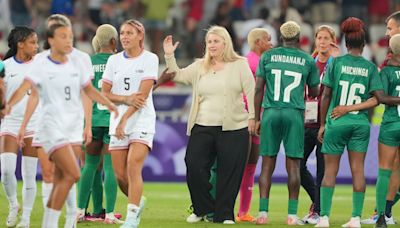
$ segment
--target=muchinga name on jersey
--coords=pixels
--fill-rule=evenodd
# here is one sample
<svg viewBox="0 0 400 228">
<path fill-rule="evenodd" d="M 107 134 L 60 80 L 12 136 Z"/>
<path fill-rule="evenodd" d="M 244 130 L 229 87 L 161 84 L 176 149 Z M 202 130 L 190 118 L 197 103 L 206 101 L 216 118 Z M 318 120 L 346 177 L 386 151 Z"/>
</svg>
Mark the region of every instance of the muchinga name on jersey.
<svg viewBox="0 0 400 228">
<path fill-rule="evenodd" d="M 358 76 L 362 76 L 367 77 L 368 75 L 368 69 L 359 67 L 343 66 L 342 65 L 341 72 L 342 74 L 346 74 Z"/>
<path fill-rule="evenodd" d="M 305 64 L 305 59 L 300 57 L 293 56 L 281 55 L 271 55 L 271 62 L 279 62 L 295 64 L 304 66 Z"/>
</svg>

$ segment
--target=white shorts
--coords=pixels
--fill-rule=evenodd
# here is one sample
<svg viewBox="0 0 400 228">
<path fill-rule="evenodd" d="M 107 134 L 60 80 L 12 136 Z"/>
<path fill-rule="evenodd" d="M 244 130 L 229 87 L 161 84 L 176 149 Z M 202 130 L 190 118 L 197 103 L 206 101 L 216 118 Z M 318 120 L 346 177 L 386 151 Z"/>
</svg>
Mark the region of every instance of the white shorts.
<svg viewBox="0 0 400 228">
<path fill-rule="evenodd" d="M 60 129 L 50 128 L 41 128 L 38 133 L 34 135 L 33 144 L 34 146 L 43 147 L 46 153 L 50 156 L 52 152 L 64 146 L 69 145 L 73 146 L 78 145 L 82 145 L 83 137 L 83 128 L 78 127 L 73 130 L 66 132 L 61 132 Z"/>
<path fill-rule="evenodd" d="M 130 134 L 125 136 L 124 139 L 120 140 L 114 135 L 111 135 L 110 138 L 109 150 L 126 150 L 128 149 L 130 144 L 134 142 L 139 143 L 141 143 L 147 145 L 151 150 L 153 145 L 154 134 L 153 133 L 141 132 L 133 132 Z"/>
<path fill-rule="evenodd" d="M 22 121 L 22 120 L 17 119 L 12 117 L 7 117 L 2 120 L 1 125 L 0 136 L 7 135 L 8 135 L 12 136 L 16 138 L 19 132 Z M 35 120 L 34 120 L 29 121 L 29 122 L 25 132 L 25 137 L 23 138 L 29 138 L 33 137 L 35 130 L 34 130 L 36 126 L 34 125 L 36 124 Z"/>
</svg>

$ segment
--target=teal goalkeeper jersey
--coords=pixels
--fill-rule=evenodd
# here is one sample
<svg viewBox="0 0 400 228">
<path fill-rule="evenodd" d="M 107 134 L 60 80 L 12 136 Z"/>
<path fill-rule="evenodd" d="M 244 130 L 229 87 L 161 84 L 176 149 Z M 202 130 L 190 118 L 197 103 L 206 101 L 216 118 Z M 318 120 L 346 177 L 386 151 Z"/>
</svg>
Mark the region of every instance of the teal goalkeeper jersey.
<svg viewBox="0 0 400 228">
<path fill-rule="evenodd" d="M 400 97 L 400 67 L 391 66 L 387 66 L 382 69 L 380 73 L 380 77 L 382 81 L 383 87 L 386 94 L 395 97 Z M 386 104 L 382 123 L 385 123 L 398 122 L 400 126 L 400 105 L 393 106 L 387 105 Z"/>
<path fill-rule="evenodd" d="M 328 67 L 323 80 L 324 85 L 332 89 L 332 95 L 330 105 L 327 114 L 326 121 L 327 125 L 341 125 L 364 124 L 369 124 L 368 117 L 368 111 L 364 110 L 351 112 L 335 120 L 330 118 L 330 114 L 335 107 L 339 105 L 349 105 L 358 104 L 365 101 L 371 97 L 371 93 L 374 91 L 383 89 L 383 87 L 378 72 L 377 67 L 371 62 L 365 59 L 361 56 L 355 56 L 348 54 L 335 58 L 332 63 Z"/>
<path fill-rule="evenodd" d="M 99 91 L 101 90 L 102 84 L 102 77 L 108 58 L 112 55 L 110 54 L 104 53 L 100 53 L 91 57 L 93 67 L 95 74 L 94 78 L 92 81 L 93 86 Z M 104 106 L 95 102 L 93 102 L 92 123 L 92 127 L 109 127 L 110 114 L 107 108 L 107 107 Z"/>
<path fill-rule="evenodd" d="M 300 50 L 295 48 L 282 47 L 278 47 L 265 52 L 262 56 L 257 69 L 256 75 L 266 81 L 266 88 L 262 106 L 265 108 L 287 108 L 304 109 L 305 107 L 304 103 L 305 87 L 306 83 L 310 87 L 318 86 L 320 82 L 319 77 L 319 72 L 315 63 L 315 61 L 311 56 Z"/>
</svg>

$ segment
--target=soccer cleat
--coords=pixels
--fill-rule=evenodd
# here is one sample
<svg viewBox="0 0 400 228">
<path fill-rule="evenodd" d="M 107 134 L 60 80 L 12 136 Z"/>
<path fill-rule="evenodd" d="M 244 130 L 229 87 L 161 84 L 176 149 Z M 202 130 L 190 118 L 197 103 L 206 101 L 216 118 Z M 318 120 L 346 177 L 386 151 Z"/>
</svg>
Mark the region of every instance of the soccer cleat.
<svg viewBox="0 0 400 228">
<path fill-rule="evenodd" d="M 304 219 L 303 217 L 303 222 L 307 224 L 311 224 L 313 225 L 317 224 L 318 220 L 319 220 L 319 216 L 318 213 L 313 213 L 309 215 L 308 214 L 307 218 Z"/>
<path fill-rule="evenodd" d="M 145 204 L 147 200 L 148 199 L 144 196 L 141 196 L 141 199 L 139 205 L 139 209 L 137 217 L 137 223 L 140 224 L 141 219 L 141 215 L 144 209 Z"/>
<path fill-rule="evenodd" d="M 374 213 L 370 218 L 362 220 L 361 223 L 362 224 L 368 225 L 375 224 L 379 216 L 378 217 L 376 210 Z"/>
<path fill-rule="evenodd" d="M 136 218 L 127 218 L 127 219 L 120 228 L 136 228 L 140 225 L 139 224 Z"/>
<path fill-rule="evenodd" d="M 268 223 L 268 215 L 266 211 L 260 211 L 255 221 L 257 225 L 263 225 Z"/>
<path fill-rule="evenodd" d="M 286 222 L 287 225 L 304 225 L 304 222 L 295 215 L 288 215 Z"/>
<path fill-rule="evenodd" d="M 378 218 L 378 219 L 375 225 L 375 228 L 387 228 L 386 219 L 385 217 L 387 217 L 383 214 L 381 214 Z"/>
<path fill-rule="evenodd" d="M 386 224 L 389 225 L 394 225 L 398 223 L 394 220 L 393 216 L 389 217 L 385 216 Z"/>
<path fill-rule="evenodd" d="M 225 220 L 224 219 L 223 224 L 230 225 L 231 225 L 235 224 L 235 221 L 231 220 Z"/>
<path fill-rule="evenodd" d="M 249 214 L 246 214 L 241 216 L 237 215 L 236 218 L 236 222 L 254 222 L 255 220 L 255 218 Z"/>
<path fill-rule="evenodd" d="M 105 220 L 104 218 L 104 223 L 107 224 L 122 224 L 125 222 L 121 220 L 118 219 L 118 217 L 117 219 L 113 213 L 107 213 L 106 216 Z"/>
<path fill-rule="evenodd" d="M 314 227 L 323 228 L 328 228 L 329 226 L 329 217 L 327 216 L 323 216 L 321 217 L 320 217 L 317 223 Z"/>
<path fill-rule="evenodd" d="M 203 217 L 199 216 L 197 216 L 197 215 L 193 213 L 187 217 L 186 222 L 191 223 L 195 223 L 199 222 L 203 220 Z"/>
<path fill-rule="evenodd" d="M 8 227 L 15 227 L 17 225 L 19 209 L 19 205 L 18 204 L 14 207 L 10 207 L 9 209 L 9 213 L 7 218 L 6 225 Z"/>
<path fill-rule="evenodd" d="M 78 223 L 81 222 L 85 221 L 86 220 L 86 216 L 85 211 L 86 210 L 78 208 L 77 213 L 76 219 Z"/>
<path fill-rule="evenodd" d="M 29 221 L 22 220 L 17 224 L 16 228 L 29 228 L 30 226 L 30 225 Z"/>
<path fill-rule="evenodd" d="M 342 225 L 342 227 L 347 228 L 361 228 L 361 224 L 360 217 L 359 216 L 353 217 L 349 220 L 350 221 Z"/>
</svg>

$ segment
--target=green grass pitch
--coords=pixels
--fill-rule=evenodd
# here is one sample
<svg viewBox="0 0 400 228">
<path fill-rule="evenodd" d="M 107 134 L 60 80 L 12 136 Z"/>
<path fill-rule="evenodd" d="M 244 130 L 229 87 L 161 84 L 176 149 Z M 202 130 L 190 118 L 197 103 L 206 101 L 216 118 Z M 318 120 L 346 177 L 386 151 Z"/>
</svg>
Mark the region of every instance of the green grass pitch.
<svg viewBox="0 0 400 228">
<path fill-rule="evenodd" d="M 184 221 L 188 215 L 186 210 L 190 203 L 190 199 L 186 184 L 182 183 L 145 183 L 144 193 L 147 198 L 147 203 L 144 210 L 140 227 L 155 228 L 160 227 L 167 228 L 192 227 L 196 228 L 215 227 L 226 227 L 226 225 L 220 225 L 202 222 L 197 224 L 189 224 Z M 352 189 L 350 185 L 338 185 L 335 190 L 331 219 L 331 227 L 339 227 L 347 221 L 351 215 L 352 203 Z M 287 212 L 287 186 L 279 184 L 274 184 L 271 189 L 270 206 L 270 223 L 266 227 L 287 227 L 285 223 Z M 38 181 L 38 192 L 31 218 L 31 228 L 40 227 L 43 211 L 41 196 L 41 185 Z M 369 217 L 373 210 L 375 203 L 375 186 L 368 186 L 366 194 L 363 215 L 364 218 Z M 0 227 L 5 227 L 5 222 L 8 211 L 8 203 L 2 187 L 0 193 Z M 307 213 L 310 201 L 305 192 L 301 190 L 299 201 L 299 211 L 298 215 L 302 217 Z M 118 195 L 116 206 L 116 211 L 122 213 L 125 217 L 127 199 L 120 191 Z M 257 212 L 259 200 L 258 193 L 258 187 L 255 185 L 251 210 L 251 214 L 255 216 Z M 106 225 L 99 222 L 86 222 L 78 224 L 78 227 L 120 227 L 117 225 Z M 393 212 L 395 216 L 400 216 L 400 210 L 399 205 L 395 205 Z M 21 204 L 21 191 L 22 183 L 18 182 L 18 199 Z M 234 227 L 253 227 L 256 225 L 250 224 L 238 224 Z M 64 213 L 60 218 L 60 227 L 63 227 L 64 221 Z M 400 227 L 400 225 L 392 226 L 393 227 Z M 362 226 L 365 227 L 374 227 L 372 226 Z"/>
</svg>

